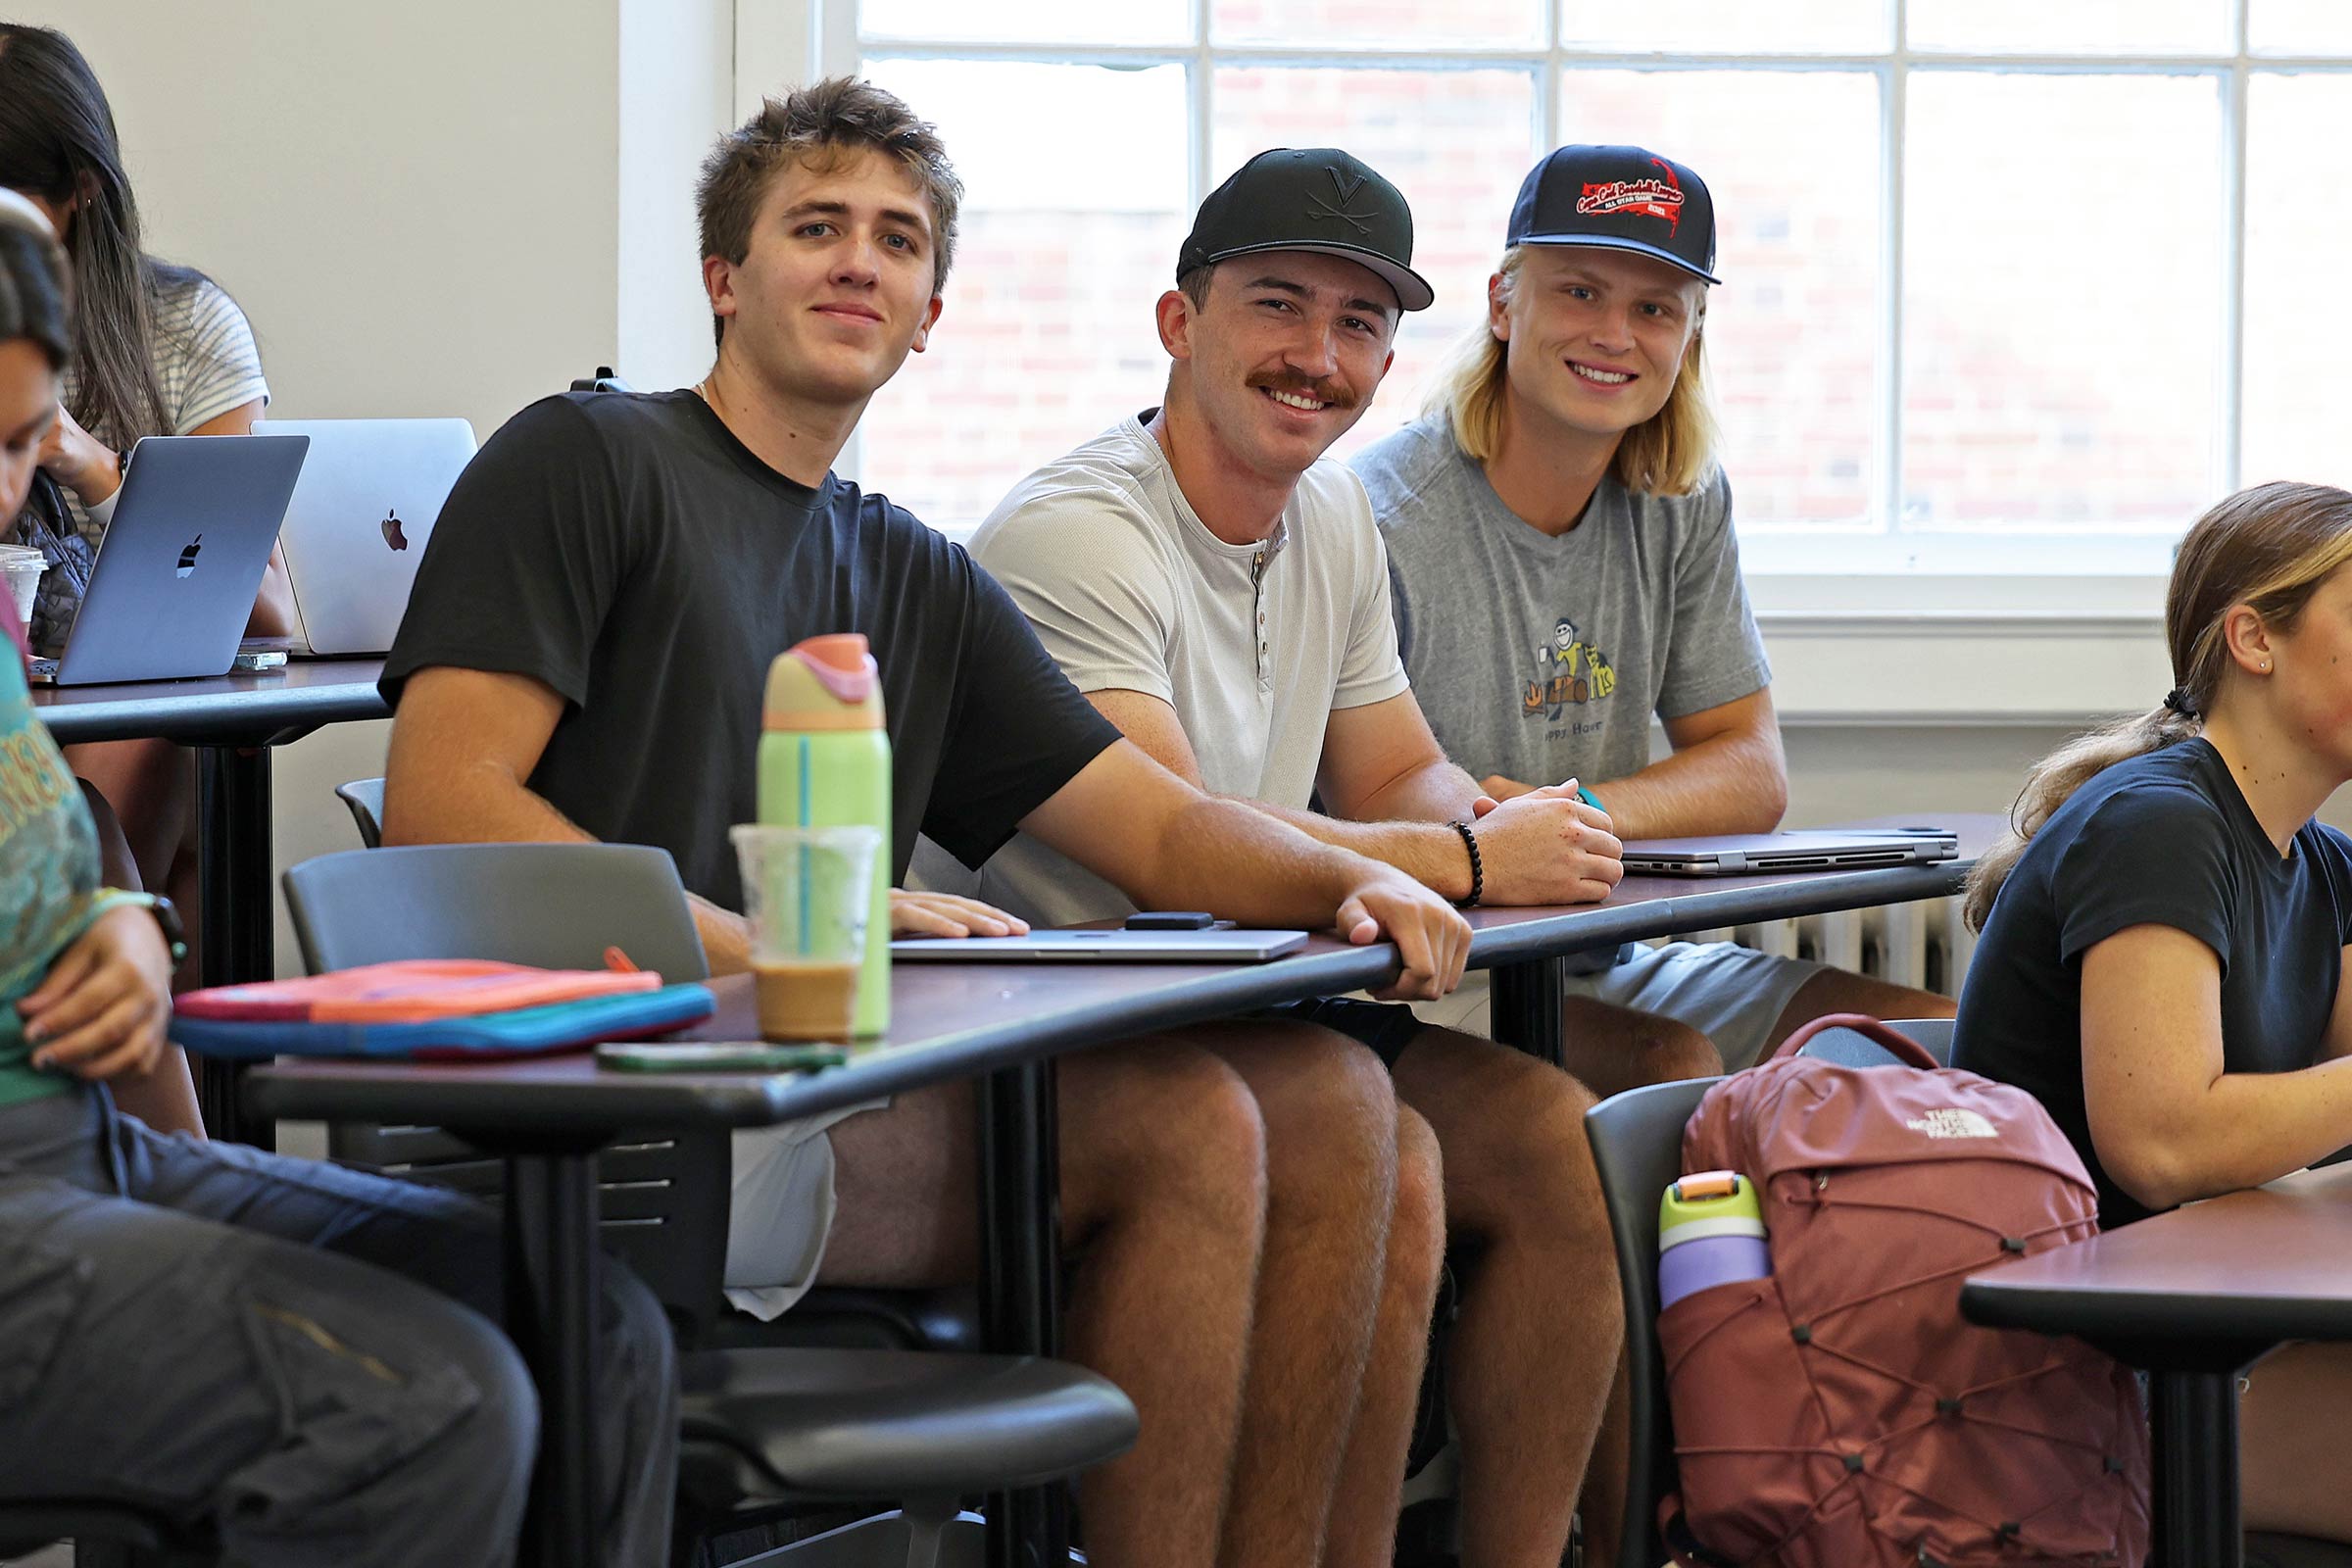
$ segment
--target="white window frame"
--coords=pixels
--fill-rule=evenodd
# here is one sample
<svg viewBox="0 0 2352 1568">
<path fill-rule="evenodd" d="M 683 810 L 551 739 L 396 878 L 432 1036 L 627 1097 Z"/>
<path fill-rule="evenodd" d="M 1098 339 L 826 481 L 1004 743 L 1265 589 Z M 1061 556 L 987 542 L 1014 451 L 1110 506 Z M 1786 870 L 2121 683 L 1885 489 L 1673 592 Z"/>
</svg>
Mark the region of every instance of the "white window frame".
<svg viewBox="0 0 2352 1568">
<path fill-rule="evenodd" d="M 2251 78 L 2262 73 L 2352 74 L 2352 57 L 2249 54 L 2249 0 L 2231 0 L 2230 52 L 2180 55 L 1966 54 L 1911 48 L 1908 0 L 1886 0 L 1892 49 L 1882 53 L 1719 54 L 1579 49 L 1557 43 L 1560 0 L 1542 0 L 1544 46 L 1453 49 L 1211 44 L 1204 0 L 1192 0 L 1189 46 L 1067 46 L 858 38 L 858 0 L 739 0 L 738 99 L 748 113 L 763 84 L 856 71 L 864 57 L 1188 67 L 1191 201 L 1208 188 L 1215 70 L 1227 66 L 1386 66 L 1425 70 L 1519 68 L 1535 75 L 1533 149 L 1557 145 L 1562 74 L 1569 69 L 1838 71 L 1872 74 L 1880 85 L 1882 220 L 1877 268 L 1882 313 L 1874 438 L 1876 528 L 1871 532 L 1759 533 L 1743 546 L 1759 615 L 1788 625 L 1884 624 L 1894 603 L 1902 619 L 1986 625 L 1988 635 L 2015 636 L 2023 625 L 2097 619 L 2145 627 L 2157 616 L 2172 535 L 2034 533 L 2033 569 L 2017 569 L 2019 538 L 1901 528 L 1902 266 L 1907 88 L 1914 71 L 2201 77 L 2218 83 L 2224 131 L 2220 348 L 2222 367 L 2215 413 L 2223 492 L 2238 486 L 2241 459 L 2247 108 Z M 856 472 L 856 447 L 845 455 L 845 471 Z"/>
</svg>

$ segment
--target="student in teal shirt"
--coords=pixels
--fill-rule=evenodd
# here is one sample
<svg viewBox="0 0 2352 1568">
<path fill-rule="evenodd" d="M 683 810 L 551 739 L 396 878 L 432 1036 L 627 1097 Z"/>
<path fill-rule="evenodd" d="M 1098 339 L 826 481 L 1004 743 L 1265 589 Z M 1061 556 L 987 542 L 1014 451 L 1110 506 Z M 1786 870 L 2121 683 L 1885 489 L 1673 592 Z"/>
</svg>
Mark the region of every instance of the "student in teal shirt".
<svg viewBox="0 0 2352 1568">
<path fill-rule="evenodd" d="M 7 626 L 19 657 L 0 659 L 0 1107 L 74 1090 L 75 1073 L 95 1081 L 153 1075 L 169 1050 L 164 1040 L 171 956 L 148 896 L 99 886 L 100 858 L 91 812 L 58 750 L 35 720 L 24 675 L 21 632 L 11 619 Z"/>
<path fill-rule="evenodd" d="M 12 636 L 0 652 L 0 1500 L 78 1498 L 127 1501 L 218 1535 L 224 1560 L 261 1568 L 321 1563 L 392 1568 L 512 1563 L 537 1443 L 536 1398 L 518 1355 L 496 1324 L 504 1308 L 497 1220 L 462 1195 L 152 1128 L 118 1105 L 110 1086 L 143 1082 L 166 1060 L 172 952 L 149 899 L 102 887 L 97 836 L 79 789 L 30 706 L 13 606 L 0 606 Z M 617 1265 L 606 1268 L 597 1388 L 605 1404 L 606 1563 L 663 1564 L 675 1465 L 676 1378 L 665 1321 L 649 1292 Z M 43 211 L 0 189 L 0 519 L 18 513 L 55 418 L 71 334 L 60 252 Z"/>
</svg>

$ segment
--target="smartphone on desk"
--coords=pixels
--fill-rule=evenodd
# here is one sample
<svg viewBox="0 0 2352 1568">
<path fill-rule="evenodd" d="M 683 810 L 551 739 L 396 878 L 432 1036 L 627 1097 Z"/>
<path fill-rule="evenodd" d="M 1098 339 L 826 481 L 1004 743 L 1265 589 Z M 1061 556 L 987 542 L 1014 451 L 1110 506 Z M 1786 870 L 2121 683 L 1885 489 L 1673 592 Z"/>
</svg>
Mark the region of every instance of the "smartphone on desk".
<svg viewBox="0 0 2352 1568">
<path fill-rule="evenodd" d="M 775 1044 L 749 1042 L 648 1044 L 605 1043 L 595 1049 L 599 1066 L 627 1071 L 673 1072 L 765 1072 L 808 1071 L 844 1064 L 848 1056 L 844 1046 L 820 1044 Z"/>
</svg>

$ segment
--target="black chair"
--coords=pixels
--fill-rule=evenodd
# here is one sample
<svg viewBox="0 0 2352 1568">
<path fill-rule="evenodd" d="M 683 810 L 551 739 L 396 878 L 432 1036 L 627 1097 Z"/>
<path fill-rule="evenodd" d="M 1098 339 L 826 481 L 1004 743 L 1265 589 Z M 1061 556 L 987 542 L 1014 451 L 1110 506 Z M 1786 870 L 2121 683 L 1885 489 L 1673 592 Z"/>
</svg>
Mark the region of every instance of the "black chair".
<svg viewBox="0 0 2352 1568">
<path fill-rule="evenodd" d="M 1587 1129 L 1612 1229 L 1624 1303 L 1630 1413 L 1629 1455 L 1623 1537 L 1616 1565 L 1594 1564 L 1592 1568 L 1656 1568 L 1671 1557 L 1655 1519 L 1658 1499 L 1675 1485 L 1676 1467 L 1662 1358 L 1655 1332 L 1657 1313 L 1657 1217 L 1660 1193 L 1681 1175 L 1682 1130 L 1715 1078 L 1645 1086 L 1613 1096 L 1586 1112 Z"/>
<path fill-rule="evenodd" d="M 1112 1384 L 1085 1370 L 1050 1359 L 904 1349 L 710 1348 L 706 1342 L 719 1313 L 729 1190 L 728 1144 L 723 1133 L 625 1137 L 599 1161 L 604 1239 L 658 1294 L 680 1330 L 682 1383 L 681 1524 L 695 1534 L 725 1528 L 739 1508 L 775 1504 L 900 1505 L 904 1517 L 834 1532 L 792 1548 L 795 1563 L 873 1562 L 880 1533 L 906 1532 L 908 1568 L 928 1568 L 962 1496 L 1053 1482 L 1125 1451 L 1138 1431 L 1134 1407 Z M 283 880 L 304 961 L 315 970 L 405 957 L 477 956 L 578 968 L 619 944 L 636 963 L 677 978 L 700 978 L 707 969 L 674 865 L 660 849 L 599 844 L 446 845 L 346 852 L 292 867 Z M 502 1167 L 475 1154 L 464 1185 L 494 1195 Z M 414 1151 L 427 1137 L 462 1152 L 458 1139 L 431 1129 L 390 1129 Z"/>
<path fill-rule="evenodd" d="M 1798 1054 L 1809 1058 L 1830 1060 L 1838 1064 L 1860 1067 L 1902 1064 L 1868 1035 L 1849 1028 L 1838 1027 L 1824 1030 L 1799 1049 Z M 1946 1019 L 1887 1020 L 1886 1027 L 1920 1045 L 1939 1063 L 1949 1065 L 1955 1020 Z"/>
<path fill-rule="evenodd" d="M 335 793 L 344 803 L 352 815 L 365 848 L 373 849 L 381 846 L 381 820 L 383 813 L 384 778 L 376 777 L 351 781 L 336 787 Z"/>
</svg>

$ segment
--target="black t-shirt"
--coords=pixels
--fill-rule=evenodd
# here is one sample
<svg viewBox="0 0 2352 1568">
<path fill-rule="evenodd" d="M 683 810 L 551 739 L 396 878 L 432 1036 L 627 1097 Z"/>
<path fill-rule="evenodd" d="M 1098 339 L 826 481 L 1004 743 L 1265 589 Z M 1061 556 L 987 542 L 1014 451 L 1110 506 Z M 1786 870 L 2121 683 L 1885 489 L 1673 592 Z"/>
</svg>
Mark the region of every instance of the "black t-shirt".
<svg viewBox="0 0 2352 1568">
<path fill-rule="evenodd" d="M 1956 1025 L 1954 1064 L 2033 1092 L 2076 1147 L 2098 1185 L 2102 1224 L 2112 1228 L 2150 1212 L 2113 1184 L 2097 1157 L 2088 1132 L 2082 1060 L 2081 959 L 2088 948 L 2133 925 L 2162 924 L 2193 935 L 2219 955 L 2225 1071 L 2266 1074 L 2302 1069 L 2317 1061 L 2334 1004 L 2344 947 L 2352 941 L 2352 839 L 2316 821 L 2303 825 L 2283 858 L 2265 834 L 2218 752 L 2200 738 L 2121 762 L 2091 777 L 2037 832 L 1997 896 L 1970 966 Z"/>
<path fill-rule="evenodd" d="M 902 881 L 918 829 L 972 865 L 983 862 L 1032 811 L 1119 737 L 1047 657 L 1015 604 L 962 550 L 892 504 L 832 477 L 813 491 L 762 465 L 693 392 L 564 394 L 529 406 L 495 434 L 465 471 L 441 511 L 381 684 L 395 706 L 407 675 L 443 664 L 533 676 L 561 695 L 567 706 L 527 784 L 582 828 L 602 840 L 659 845 L 672 853 L 686 887 L 727 907 L 740 907 L 740 881 L 727 828 L 756 818 L 756 760 L 766 673 L 774 656 L 812 634 L 863 632 L 879 664 L 894 760 L 893 879 Z"/>
</svg>

